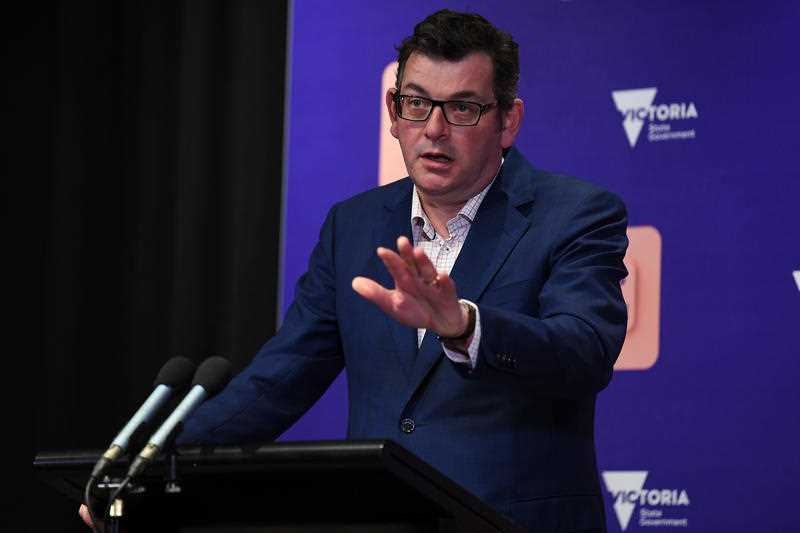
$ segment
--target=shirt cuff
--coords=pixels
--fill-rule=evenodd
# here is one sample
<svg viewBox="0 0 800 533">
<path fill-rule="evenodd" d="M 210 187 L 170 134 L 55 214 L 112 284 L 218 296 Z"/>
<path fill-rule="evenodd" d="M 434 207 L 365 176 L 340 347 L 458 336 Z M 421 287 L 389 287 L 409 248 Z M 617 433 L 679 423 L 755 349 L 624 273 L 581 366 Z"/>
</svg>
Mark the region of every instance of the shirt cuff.
<svg viewBox="0 0 800 533">
<path fill-rule="evenodd" d="M 476 367 L 481 334 L 480 312 L 478 306 L 469 300 L 461 299 L 460 301 L 472 307 L 475 311 L 476 316 L 475 327 L 471 342 L 467 348 L 467 354 L 448 349 L 442 342 L 442 344 L 445 354 L 451 361 L 461 364 L 469 364 L 472 370 Z"/>
</svg>

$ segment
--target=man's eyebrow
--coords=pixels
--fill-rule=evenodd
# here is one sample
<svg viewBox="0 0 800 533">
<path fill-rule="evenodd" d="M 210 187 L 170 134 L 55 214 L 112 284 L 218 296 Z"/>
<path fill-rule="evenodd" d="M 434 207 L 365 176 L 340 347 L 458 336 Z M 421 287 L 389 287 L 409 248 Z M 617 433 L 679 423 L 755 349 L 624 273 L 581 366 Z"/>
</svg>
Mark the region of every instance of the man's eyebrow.
<svg viewBox="0 0 800 533">
<path fill-rule="evenodd" d="M 462 90 L 464 91 L 459 91 L 451 95 L 450 95 L 449 99 L 453 100 L 464 99 L 480 99 L 481 97 L 477 92 L 469 90 Z"/>
<path fill-rule="evenodd" d="M 420 94 L 419 95 L 421 96 L 428 96 L 429 93 L 423 88 L 420 86 L 414 83 L 409 83 L 405 86 L 404 90 L 410 90 Z"/>
<path fill-rule="evenodd" d="M 470 90 L 463 90 L 452 94 L 447 97 L 446 100 L 478 99 L 482 98 L 477 92 Z M 412 82 L 405 85 L 404 92 L 409 90 L 419 94 L 420 96 L 429 97 L 429 93 L 422 87 Z"/>
</svg>

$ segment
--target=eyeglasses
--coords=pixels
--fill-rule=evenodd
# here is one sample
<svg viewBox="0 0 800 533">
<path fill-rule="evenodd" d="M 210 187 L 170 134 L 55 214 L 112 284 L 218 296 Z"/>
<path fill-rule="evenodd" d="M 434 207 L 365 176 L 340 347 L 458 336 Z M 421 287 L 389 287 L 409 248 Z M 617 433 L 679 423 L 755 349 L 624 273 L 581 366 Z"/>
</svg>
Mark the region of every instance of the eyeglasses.
<svg viewBox="0 0 800 533">
<path fill-rule="evenodd" d="M 497 106 L 497 102 L 486 104 L 481 104 L 474 102 L 454 100 L 442 101 L 419 96 L 396 94 L 394 99 L 398 115 L 405 120 L 414 121 L 427 121 L 435 107 L 441 107 L 445 119 L 450 125 L 465 126 L 473 126 L 477 125 L 482 115 L 492 108 Z"/>
</svg>

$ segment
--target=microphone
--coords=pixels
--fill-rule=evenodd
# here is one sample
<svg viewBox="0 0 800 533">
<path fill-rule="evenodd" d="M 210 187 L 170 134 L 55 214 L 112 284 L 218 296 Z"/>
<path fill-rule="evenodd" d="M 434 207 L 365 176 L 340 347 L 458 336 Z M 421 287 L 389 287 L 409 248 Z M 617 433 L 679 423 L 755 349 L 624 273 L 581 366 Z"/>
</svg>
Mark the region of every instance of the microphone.
<svg viewBox="0 0 800 533">
<path fill-rule="evenodd" d="M 190 391 L 151 437 L 148 443 L 132 462 L 125 478 L 132 478 L 139 474 L 153 459 L 166 444 L 169 438 L 177 426 L 197 407 L 204 401 L 219 392 L 231 378 L 231 366 L 227 359 L 215 355 L 205 360 L 199 367 L 195 373 Z"/>
<path fill-rule="evenodd" d="M 113 440 L 110 446 L 102 455 L 95 465 L 91 474 L 91 478 L 98 478 L 112 462 L 125 452 L 135 431 L 151 420 L 165 402 L 169 399 L 173 392 L 188 383 L 195 371 L 196 365 L 186 357 L 174 357 L 167 361 L 160 370 L 154 382 L 155 388 L 145 401 Z"/>
</svg>

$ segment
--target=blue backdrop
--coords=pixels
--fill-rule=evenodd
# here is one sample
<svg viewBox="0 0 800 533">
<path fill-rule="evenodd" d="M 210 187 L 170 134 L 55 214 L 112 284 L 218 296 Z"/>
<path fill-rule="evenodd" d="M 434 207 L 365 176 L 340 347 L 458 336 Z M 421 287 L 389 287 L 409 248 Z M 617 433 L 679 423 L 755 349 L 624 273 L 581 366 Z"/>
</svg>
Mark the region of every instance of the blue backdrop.
<svg viewBox="0 0 800 533">
<path fill-rule="evenodd" d="M 649 306 L 657 322 L 657 358 L 647 370 L 617 370 L 610 387 L 598 397 L 597 448 L 608 509 L 609 530 L 796 531 L 795 500 L 800 491 L 799 416 L 800 338 L 800 253 L 800 174 L 796 162 L 800 124 L 800 71 L 797 59 L 800 4 L 793 2 L 648 2 L 570 1 L 444 2 L 439 5 L 417 0 L 397 2 L 299 0 L 293 4 L 284 227 L 283 308 L 291 301 L 295 281 L 303 271 L 325 214 L 332 203 L 377 185 L 382 72 L 395 58 L 394 48 L 421 18 L 440 7 L 476 11 L 516 37 L 521 49 L 521 96 L 526 102 L 526 116 L 518 147 L 540 168 L 572 174 L 598 183 L 624 197 L 633 227 L 653 227 L 660 236 L 661 257 L 641 256 L 659 265 L 654 293 L 638 294 L 637 309 Z M 341 378 L 309 414 L 284 436 L 288 439 L 344 437 L 346 392 Z"/>
</svg>

